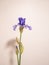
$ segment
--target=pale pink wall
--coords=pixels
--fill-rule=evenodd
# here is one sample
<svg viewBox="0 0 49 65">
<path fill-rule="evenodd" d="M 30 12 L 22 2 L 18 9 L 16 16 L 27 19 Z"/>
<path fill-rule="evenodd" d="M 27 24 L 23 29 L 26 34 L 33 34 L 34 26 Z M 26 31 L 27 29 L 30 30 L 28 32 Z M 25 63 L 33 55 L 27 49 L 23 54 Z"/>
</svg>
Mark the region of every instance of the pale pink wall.
<svg viewBox="0 0 49 65">
<path fill-rule="evenodd" d="M 26 17 L 27 20 L 25 21 L 27 21 L 26 24 L 28 23 L 28 24 L 32 26 L 32 31 L 29 31 L 28 29 L 24 31 L 23 35 L 22 39 L 23 37 L 24 51 L 24 52 L 22 56 L 22 65 L 49 65 L 49 0 L 0 0 L 0 65 L 10 65 L 9 62 L 9 57 L 10 47 L 9 49 L 5 48 L 7 43 L 6 42 L 11 39 L 14 38 L 14 40 L 17 35 L 19 38 L 18 27 L 16 32 L 15 33 L 12 29 L 12 25 L 18 22 L 17 18 L 20 16 L 25 17 Z M 14 65 L 16 65 L 17 64 L 16 59 L 16 57 L 15 52 L 13 56 L 14 56 Z"/>
</svg>

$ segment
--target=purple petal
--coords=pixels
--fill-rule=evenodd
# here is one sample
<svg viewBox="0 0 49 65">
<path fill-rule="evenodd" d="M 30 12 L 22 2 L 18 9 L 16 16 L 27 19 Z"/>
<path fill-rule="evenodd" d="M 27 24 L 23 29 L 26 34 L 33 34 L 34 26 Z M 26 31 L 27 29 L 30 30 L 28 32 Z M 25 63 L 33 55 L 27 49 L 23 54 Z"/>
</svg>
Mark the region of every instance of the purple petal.
<svg viewBox="0 0 49 65">
<path fill-rule="evenodd" d="M 16 28 L 19 24 L 15 25 L 14 24 L 13 29 L 15 32 Z"/>
<path fill-rule="evenodd" d="M 29 30 L 32 30 L 32 27 L 28 25 L 23 26 L 26 28 L 29 28 Z"/>
<path fill-rule="evenodd" d="M 23 25 L 21 26 L 25 25 L 25 20 L 26 18 L 19 17 L 18 19 L 19 21 L 19 25 Z"/>
</svg>

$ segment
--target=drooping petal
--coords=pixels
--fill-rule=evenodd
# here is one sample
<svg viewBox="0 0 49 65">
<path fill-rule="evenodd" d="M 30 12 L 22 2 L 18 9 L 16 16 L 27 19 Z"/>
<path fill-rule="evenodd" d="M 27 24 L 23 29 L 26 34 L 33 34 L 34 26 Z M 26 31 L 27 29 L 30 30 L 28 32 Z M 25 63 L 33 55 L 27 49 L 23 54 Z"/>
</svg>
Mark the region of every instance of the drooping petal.
<svg viewBox="0 0 49 65">
<path fill-rule="evenodd" d="M 15 25 L 14 24 L 13 29 L 15 32 L 16 28 L 19 24 Z"/>
<path fill-rule="evenodd" d="M 30 29 L 28 30 L 32 30 L 32 27 L 28 25 L 26 25 L 23 27 Z"/>
</svg>

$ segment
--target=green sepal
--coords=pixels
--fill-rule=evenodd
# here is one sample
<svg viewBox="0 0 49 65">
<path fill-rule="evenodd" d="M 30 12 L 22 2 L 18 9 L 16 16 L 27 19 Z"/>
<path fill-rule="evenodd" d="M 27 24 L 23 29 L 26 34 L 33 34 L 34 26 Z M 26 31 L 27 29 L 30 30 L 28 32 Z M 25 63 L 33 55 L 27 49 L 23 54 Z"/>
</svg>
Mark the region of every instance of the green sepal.
<svg viewBox="0 0 49 65">
<path fill-rule="evenodd" d="M 24 27 L 22 26 L 19 27 L 20 33 L 24 32 L 23 31 Z"/>
<path fill-rule="evenodd" d="M 19 45 L 20 44 L 20 40 L 16 37 L 16 41 Z"/>
<path fill-rule="evenodd" d="M 20 53 L 22 54 L 24 50 L 24 47 L 22 43 L 20 43 Z"/>
<path fill-rule="evenodd" d="M 17 48 L 16 50 L 16 54 L 17 56 L 19 52 Z"/>
</svg>

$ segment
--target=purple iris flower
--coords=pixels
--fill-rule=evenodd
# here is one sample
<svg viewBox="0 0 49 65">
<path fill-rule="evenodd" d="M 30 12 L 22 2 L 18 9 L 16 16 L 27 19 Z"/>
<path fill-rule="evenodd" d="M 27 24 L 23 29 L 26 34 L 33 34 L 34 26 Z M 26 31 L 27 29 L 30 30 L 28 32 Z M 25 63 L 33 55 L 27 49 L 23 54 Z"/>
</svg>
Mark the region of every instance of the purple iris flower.
<svg viewBox="0 0 49 65">
<path fill-rule="evenodd" d="M 32 29 L 31 26 L 25 24 L 26 20 L 25 22 L 26 18 L 19 17 L 19 19 L 18 17 L 19 23 L 18 24 L 13 26 L 13 30 L 15 31 L 17 26 L 21 26 L 25 28 L 28 28 L 30 31 Z"/>
</svg>

